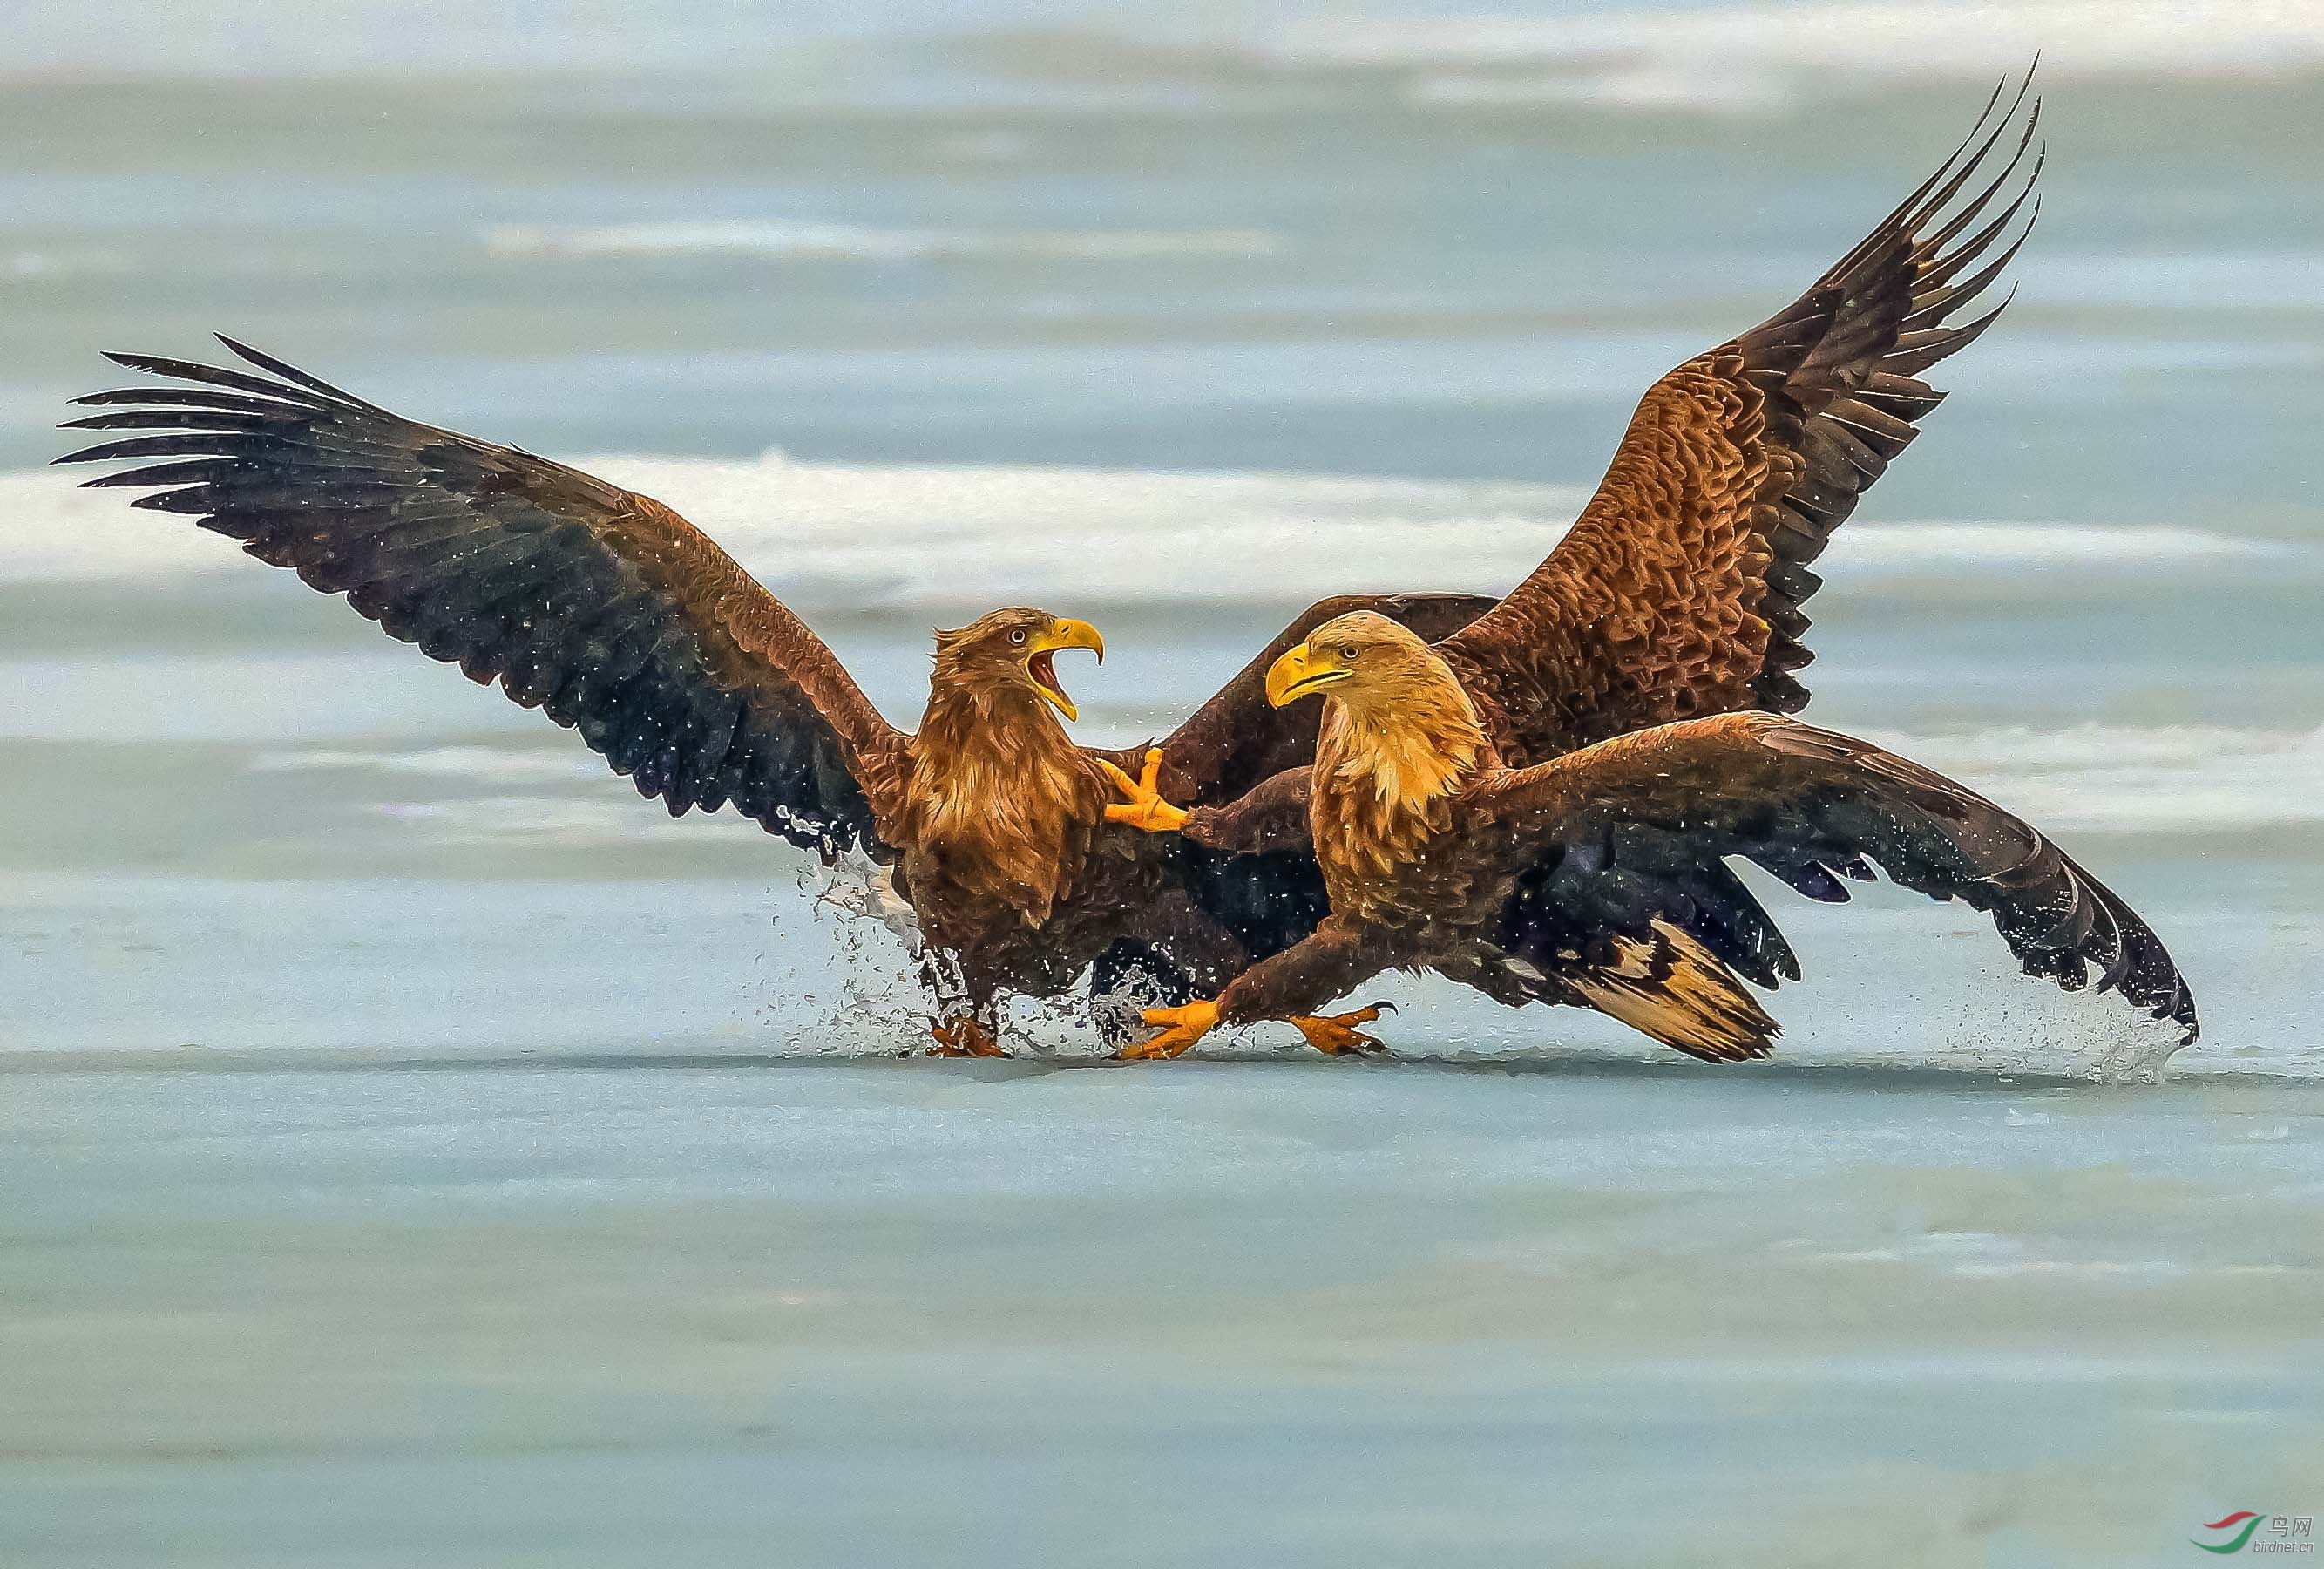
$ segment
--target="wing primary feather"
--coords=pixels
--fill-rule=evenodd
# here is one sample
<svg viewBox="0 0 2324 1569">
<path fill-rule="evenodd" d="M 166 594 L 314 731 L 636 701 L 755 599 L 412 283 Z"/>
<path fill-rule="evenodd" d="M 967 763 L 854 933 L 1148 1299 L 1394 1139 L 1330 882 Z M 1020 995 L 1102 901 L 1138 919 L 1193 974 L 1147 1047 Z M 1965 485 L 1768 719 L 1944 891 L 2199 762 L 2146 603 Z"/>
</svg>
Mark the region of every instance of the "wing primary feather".
<svg viewBox="0 0 2324 1569">
<path fill-rule="evenodd" d="M 312 412 L 311 405 L 227 392 L 216 392 L 198 387 L 158 386 L 112 389 L 69 399 L 75 406 L 98 406 L 125 404 L 154 405 L 192 409 L 221 409 L 293 417 Z"/>
<path fill-rule="evenodd" d="M 2016 296 L 2015 284 L 2006 297 L 1988 312 L 1959 328 L 1935 332 L 1924 345 L 1907 352 L 1900 349 L 1885 362 L 1898 372 L 1910 374 L 1927 368 L 1975 341 L 2006 310 Z"/>
<path fill-rule="evenodd" d="M 2033 231 L 2032 221 L 1991 263 L 1973 276 L 1954 286 L 1937 290 L 1934 293 L 1918 298 L 1927 300 L 1902 319 L 1901 325 L 1906 336 L 1926 324 L 1940 323 L 1954 307 L 1982 293 L 2006 270 Z"/>
<path fill-rule="evenodd" d="M 130 463 L 83 484 L 138 490 L 133 507 L 187 516 L 351 605 L 392 637 L 576 728 L 606 761 L 677 812 L 750 797 L 760 822 L 795 844 L 828 850 L 860 842 L 883 855 L 872 792 L 895 790 L 904 738 L 881 717 L 827 648 L 692 525 L 656 502 L 550 460 L 408 420 L 223 334 L 225 348 L 267 375 L 156 355 L 113 352 L 112 362 L 174 384 L 109 389 L 75 401 L 104 411 L 68 420 L 66 429 L 130 432 L 70 451 L 59 463 Z"/>
<path fill-rule="evenodd" d="M 1921 206 L 1908 227 L 1914 229 L 1930 221 L 1952 202 L 2001 139 L 2031 87 L 2030 73 L 2007 112 L 2002 115 L 1978 148 Z M 2019 151 L 2031 140 L 2033 121 L 2038 120 L 2040 102 L 2037 98 L 2026 130 L 2022 139 Z"/>
<path fill-rule="evenodd" d="M 307 389 L 350 406 L 375 413 L 385 414 L 386 410 L 346 392 L 281 360 L 240 342 L 224 334 L 216 334 L 218 342 L 246 362 Z"/>
<path fill-rule="evenodd" d="M 293 386 L 227 369 L 165 357 L 107 351 L 104 356 L 127 368 L 262 395 L 316 411 L 328 409 L 329 401 Z"/>
<path fill-rule="evenodd" d="M 1978 218 L 1995 195 L 2009 181 L 2031 144 L 2033 124 L 2029 122 L 2025 135 L 2007 165 L 1981 193 L 1960 208 L 1950 219 L 1917 242 L 1912 249 L 1916 263 L 1937 254 Z M 2041 168 L 2046 162 L 2046 145 L 2036 155 L 2034 175 L 2037 177 Z M 2039 106 L 2037 102 L 2034 117 L 2038 120 Z"/>
<path fill-rule="evenodd" d="M 80 482 L 80 488 L 112 488 L 169 485 L 217 479 L 220 473 L 223 460 L 214 457 L 203 457 L 180 462 L 150 466 L 141 468 L 100 475 Z"/>
<path fill-rule="evenodd" d="M 1941 254 L 1941 246 L 1916 247 L 1913 258 L 1915 267 L 1915 299 L 1923 291 L 1940 287 L 1985 250 L 2007 226 L 2030 200 L 2034 205 L 2034 216 L 2038 217 L 2041 203 L 2037 182 L 2046 162 L 2046 148 L 2021 189 L 1981 230 L 1950 252 Z"/>
<path fill-rule="evenodd" d="M 129 438 L 104 442 L 70 452 L 51 461 L 56 465 L 163 456 L 231 457 L 244 452 L 251 437 L 245 434 L 230 432 L 180 432 L 167 435 Z"/>
<path fill-rule="evenodd" d="M 1943 180 L 1984 130 L 2008 84 L 2006 75 L 1997 85 L 1965 138 L 1928 177 L 1880 220 L 1867 237 L 1849 252 L 1826 276 L 1830 278 L 1849 272 L 1879 244 L 1900 226 L 1916 226 L 1906 221 L 1921 209 L 1923 199 Z M 1941 208 L 1942 198 L 1935 204 Z"/>
<path fill-rule="evenodd" d="M 145 408 L 122 411 L 60 421 L 58 429 L 171 429 L 189 428 L 196 418 L 199 420 L 198 429 L 216 431 L 260 432 L 276 423 L 270 415 L 254 412 L 210 411 L 197 416 L 184 411 Z"/>
</svg>

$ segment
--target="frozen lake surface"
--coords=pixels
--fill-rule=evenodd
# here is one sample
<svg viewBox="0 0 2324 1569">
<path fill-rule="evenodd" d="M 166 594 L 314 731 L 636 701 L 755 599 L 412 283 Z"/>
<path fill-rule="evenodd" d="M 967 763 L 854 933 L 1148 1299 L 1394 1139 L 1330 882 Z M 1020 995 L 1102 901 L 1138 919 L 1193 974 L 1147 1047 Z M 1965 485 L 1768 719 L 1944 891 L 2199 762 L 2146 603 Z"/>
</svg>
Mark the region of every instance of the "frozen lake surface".
<svg viewBox="0 0 2324 1569">
<path fill-rule="evenodd" d="M 26 13 L 0 107 L 0 1561 L 13 1569 L 533 1565 L 2172 1564 L 2227 1513 L 2324 1516 L 2324 507 L 2312 472 L 2324 379 L 2324 23 L 2294 5 L 1446 5 L 1429 0 L 1156 9 L 1048 0 L 698 6 L 235 5 L 110 0 Z M 1016 1064 L 901 1062 L 921 1024 L 895 940 L 838 913 L 809 862 L 732 818 L 669 821 L 558 732 L 208 537 L 48 471 L 67 397 L 114 383 L 101 347 L 201 355 L 219 328 L 410 414 L 578 462 L 678 505 L 823 630 L 895 719 L 918 715 L 930 629 L 1014 600 L 1096 621 L 1111 657 L 1065 669 L 1094 742 L 1165 731 L 1311 597 L 1342 588 L 1504 588 L 1557 538 L 1654 375 L 1787 302 L 1955 142 L 1993 78 L 2045 47 L 2046 206 L 2009 315 L 1941 377 L 1954 394 L 1820 560 L 1810 719 L 1893 743 L 2033 817 L 2148 917 L 2190 977 L 2207 1032 L 2184 1053 L 2112 1004 L 2026 983 L 1973 913 L 1873 888 L 1840 910 L 1769 892 L 1808 974 L 1770 1001 L 1788 1029 L 1774 1064 L 1705 1070 L 1578 1011 L 1508 1013 L 1397 982 L 1394 1064 L 1327 1064 L 1263 1031 L 1173 1066 L 1098 1066 L 1072 1017 L 1028 1011 Z"/>
<path fill-rule="evenodd" d="M 2304 1500 L 2324 1471 L 2317 1258 L 2324 1123 L 2312 1096 L 2251 1079 L 2113 1089 L 1902 1071 L 1753 1074 L 1573 1061 L 1525 1070 L 1292 1062 L 1119 1068 L 783 1060 L 709 1054 L 678 1062 L 604 1056 L 201 1070 L 171 1064 L 7 1073 L 0 1231 L 0 1558 L 13 1564 L 1259 1564 L 1592 1562 L 2171 1563 L 2223 1500 Z"/>
</svg>

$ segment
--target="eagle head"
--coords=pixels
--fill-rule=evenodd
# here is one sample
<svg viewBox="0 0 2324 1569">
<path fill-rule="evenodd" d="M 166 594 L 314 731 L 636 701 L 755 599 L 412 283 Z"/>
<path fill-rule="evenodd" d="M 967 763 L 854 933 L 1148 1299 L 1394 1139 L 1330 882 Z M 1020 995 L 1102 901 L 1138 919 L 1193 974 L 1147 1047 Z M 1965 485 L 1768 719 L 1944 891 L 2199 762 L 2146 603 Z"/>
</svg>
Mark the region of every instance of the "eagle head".
<svg viewBox="0 0 2324 1569">
<path fill-rule="evenodd" d="M 1401 709 L 1425 699 L 1444 700 L 1450 691 L 1465 708 L 1467 703 L 1451 669 L 1420 637 L 1390 618 L 1368 610 L 1338 616 L 1314 629 L 1307 641 L 1287 651 L 1270 667 L 1266 678 L 1267 697 L 1277 708 L 1310 696 L 1327 693 L 1351 711 Z"/>
<path fill-rule="evenodd" d="M 1078 717 L 1076 706 L 1058 681 L 1053 661 L 1056 651 L 1072 648 L 1089 649 L 1102 661 L 1104 642 L 1096 629 L 1085 621 L 1058 617 L 1039 609 L 1014 607 L 992 611 L 964 628 L 937 631 L 935 660 L 939 686 L 971 693 L 988 709 L 996 701 L 1028 689 L 1071 721 Z"/>
</svg>

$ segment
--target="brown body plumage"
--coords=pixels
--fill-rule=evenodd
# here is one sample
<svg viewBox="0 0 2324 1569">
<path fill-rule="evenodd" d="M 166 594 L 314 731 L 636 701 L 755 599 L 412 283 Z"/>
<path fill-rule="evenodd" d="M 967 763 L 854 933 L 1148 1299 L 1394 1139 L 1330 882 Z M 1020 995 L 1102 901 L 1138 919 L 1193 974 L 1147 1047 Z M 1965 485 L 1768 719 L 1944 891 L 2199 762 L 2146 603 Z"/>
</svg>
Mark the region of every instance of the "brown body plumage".
<svg viewBox="0 0 2324 1569">
<path fill-rule="evenodd" d="M 1634 931 L 1608 930 L 1563 945 L 1547 966 L 1504 952 L 1498 930 L 1516 888 L 1525 836 L 1518 826 L 1477 805 L 1510 777 L 1500 749 L 1448 663 L 1419 640 L 1359 614 L 1318 628 L 1314 651 L 1305 646 L 1285 655 L 1282 701 L 1321 690 L 1326 711 L 1310 796 L 1310 824 L 1336 925 L 1361 935 L 1359 948 L 1393 966 L 1438 969 L 1512 1003 L 1542 999 L 1593 1006 L 1690 1055 L 1719 1059 L 1764 1055 L 1778 1028 L 1720 961 L 1681 928 L 1656 915 Z M 1313 1007 L 1290 1007 L 1302 992 L 1299 970 L 1289 962 L 1275 974 L 1252 974 L 1219 1000 L 1226 1022 L 1313 1014 Z M 1188 829 L 1201 841 L 1212 834 L 1208 815 Z M 1326 773 L 1328 742 L 1344 738 Z"/>
<path fill-rule="evenodd" d="M 1031 689 L 985 675 L 974 630 L 938 633 L 930 698 L 918 730 L 907 745 L 910 785 L 884 835 L 904 854 L 904 870 L 917 888 L 943 887 L 964 900 L 1006 906 L 1024 926 L 1038 928 L 1081 880 L 1106 795 L 1101 776 Z"/>
<path fill-rule="evenodd" d="M 1312 609 L 1167 741 L 1159 788 L 1190 805 L 1237 802 L 1245 858 L 1116 833 L 1097 817 L 1084 761 L 1103 770 L 1130 755 L 1079 751 L 1013 673 L 987 693 L 940 666 L 920 731 L 907 736 L 882 719 L 820 639 L 670 508 L 558 463 L 401 418 L 256 351 L 228 346 L 263 374 L 139 355 L 113 357 L 174 383 L 97 393 L 80 427 L 134 433 L 60 460 L 160 459 L 90 483 L 148 488 L 134 505 L 190 515 L 414 643 L 567 725 L 673 814 L 730 805 L 790 842 L 831 855 L 854 845 L 894 864 L 920 918 L 944 1012 L 991 1022 L 1003 991 L 1056 992 L 1090 964 L 1098 992 L 1176 996 L 1311 932 L 1327 908 L 1303 791 L 1316 731 L 1266 706 L 1259 688 L 1275 656 L 1339 612 L 1374 603 L 1436 641 L 1503 764 L 1522 766 L 1646 724 L 1741 707 L 1796 708 L 1813 556 L 1941 397 L 1918 374 L 1981 333 L 1994 313 L 1949 325 L 1995 279 L 2017 241 L 1971 273 L 2028 198 L 2023 191 L 1975 227 L 2030 145 L 2030 118 L 2007 169 L 1946 215 L 2003 132 L 1971 142 L 1801 299 L 1760 327 L 1679 367 L 1648 392 L 1599 494 L 1548 560 L 1499 605 L 1456 595 L 1327 602 Z M 1345 863 L 1425 849 L 1445 828 L 1435 806 L 1353 808 Z M 1753 908 L 1735 917 L 1760 965 L 1789 963 L 1780 938 Z M 1380 770 L 1402 781 L 1436 763 L 1418 753 Z M 1711 878 L 1693 897 L 1749 902 Z"/>
<path fill-rule="evenodd" d="M 1231 812 L 1196 812 L 1188 830 L 1207 844 L 1289 843 L 1292 801 L 1305 812 L 1337 912 L 1305 948 L 1315 973 L 1364 974 L 1386 932 L 1475 933 L 1513 919 L 1539 936 L 1566 918 L 1548 905 L 1513 915 L 1495 818 L 1462 814 L 1461 798 L 1499 769 L 1524 771 L 1627 734 L 1705 716 L 1803 707 L 1812 562 L 1942 396 L 1921 374 L 1982 334 L 2001 309 L 1954 322 L 1999 276 L 2031 227 L 2038 102 L 2010 137 L 2026 94 L 2002 107 L 1998 90 L 1961 148 L 1796 301 L 1755 328 L 1676 367 L 1646 392 L 1595 495 L 1548 558 L 1494 608 L 1412 660 L 1411 684 L 1381 709 L 1465 701 L 1486 741 L 1472 765 L 1464 727 L 1421 713 L 1403 733 L 1387 720 L 1342 721 L 1349 691 L 1337 688 L 1323 725 L 1356 742 L 1325 775 L 1271 780 Z M 1714 1056 L 1762 1048 L 1773 1028 L 1730 971 L 1768 986 L 1798 972 L 1791 949 L 1749 891 L 1711 852 L 1660 870 L 1651 888 L 1619 869 L 1584 887 L 1619 846 L 1582 846 L 1558 887 L 1620 918 L 1533 953 L 1433 940 L 1428 964 L 1513 1002 L 1550 993 L 1596 1003 L 1669 1038 L 1676 998 L 1692 998 L 1699 1048 Z M 1406 798 L 1406 781 L 1425 774 L 1409 754 L 1442 743 L 1458 785 Z M 1833 897 L 1831 869 L 1815 863 L 1794 869 L 1803 891 Z M 1169 808 L 1146 803 L 1113 808 L 1124 820 L 1166 826 Z M 1975 184 L 1996 149 L 2008 149 L 1998 173 Z M 1385 785 L 1389 802 L 1371 802 L 1359 777 Z M 1535 979 L 1563 965 L 1564 983 Z"/>
<path fill-rule="evenodd" d="M 154 432 L 110 440 L 60 461 L 164 458 L 89 483 L 150 488 L 134 505 L 185 514 L 349 604 L 392 634 L 567 726 L 674 815 L 731 804 L 779 836 L 829 857 L 856 846 L 891 864 L 918 921 L 941 1039 L 952 1050 L 996 1050 L 1000 1000 L 1010 991 L 1055 995 L 1089 971 L 1101 1002 L 1118 992 L 1145 1001 L 1212 985 L 1311 930 L 1325 902 L 1313 861 L 1301 853 L 1242 864 L 1152 841 L 1105 821 L 1104 754 L 1076 747 L 1057 719 L 1074 713 L 1049 661 L 1058 649 L 1102 647 L 1093 628 L 1035 609 L 1001 609 L 938 637 L 927 710 L 913 734 L 889 724 L 821 640 L 712 541 L 666 505 L 548 459 L 406 420 L 229 339 L 228 347 L 265 374 L 134 355 L 113 357 L 174 383 L 94 394 L 85 403 L 135 406 L 73 421 L 81 428 Z M 1266 663 L 1314 623 L 1357 604 L 1375 604 L 1440 637 L 1490 605 L 1469 595 L 1412 595 L 1319 603 L 1174 734 L 1172 787 L 1196 799 L 1224 799 L 1312 753 L 1313 730 L 1268 710 L 1259 690 Z"/>
<path fill-rule="evenodd" d="M 1329 621 L 1275 666 L 1268 695 L 1280 703 L 1321 694 L 1330 711 L 1307 787 L 1310 829 L 1333 908 L 1314 936 L 1240 975 L 1214 1001 L 1149 1014 L 1167 1031 L 1128 1055 L 1176 1055 L 1213 1026 L 1287 1019 L 1329 1050 L 1368 1040 L 1317 1010 L 1390 967 L 1434 969 L 1514 1004 L 1536 1000 L 1597 1007 L 1682 1051 L 1714 1061 L 1765 1055 L 1777 1029 L 1732 968 L 1764 961 L 1771 930 L 1755 903 L 1719 900 L 1727 855 L 1744 856 L 1818 898 L 1846 897 L 1833 875 L 1868 876 L 1870 860 L 1904 885 L 1986 910 L 2029 973 L 2079 990 L 2095 967 L 2102 987 L 2195 1035 L 2194 1003 L 2162 944 L 2126 905 L 2029 826 L 1965 788 L 1875 746 L 1769 714 L 1747 712 L 1635 731 L 1526 769 L 1495 764 L 1510 738 L 1470 715 L 1454 668 L 1420 638 L 1379 616 L 1360 613 Z M 1229 849 L 1244 840 L 1240 805 L 1175 815 L 1175 826 L 1200 843 Z"/>
<path fill-rule="evenodd" d="M 1468 779 L 1499 760 L 1474 711 L 1456 686 L 1448 696 L 1459 701 L 1438 701 L 1440 693 L 1419 694 L 1412 711 L 1342 704 L 1329 706 L 1323 720 L 1313 778 L 1310 821 L 1318 859 L 1333 907 L 1370 918 L 1379 883 L 1424 861 L 1450 827 L 1449 802 Z"/>
</svg>

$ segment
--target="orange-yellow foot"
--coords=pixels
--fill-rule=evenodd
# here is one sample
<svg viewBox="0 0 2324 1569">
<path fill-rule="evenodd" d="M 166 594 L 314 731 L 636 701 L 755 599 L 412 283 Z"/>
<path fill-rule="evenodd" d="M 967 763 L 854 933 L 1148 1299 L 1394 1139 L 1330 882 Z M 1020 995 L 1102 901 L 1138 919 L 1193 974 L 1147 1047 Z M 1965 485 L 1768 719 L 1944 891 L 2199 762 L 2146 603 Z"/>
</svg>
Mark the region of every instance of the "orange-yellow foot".
<svg viewBox="0 0 2324 1569">
<path fill-rule="evenodd" d="M 1293 1016 L 1286 1020 L 1299 1029 L 1309 1045 L 1328 1055 L 1337 1056 L 1386 1051 L 1387 1047 L 1379 1039 L 1355 1027 L 1378 1020 L 1384 1011 L 1395 1011 L 1395 1004 L 1383 1001 L 1335 1016 Z"/>
<path fill-rule="evenodd" d="M 927 1049 L 927 1056 L 951 1057 L 1001 1057 L 1010 1055 L 973 1018 L 962 1017 L 948 1020 L 931 1021 L 929 1031 L 936 1044 Z"/>
<path fill-rule="evenodd" d="M 1126 1045 L 1114 1053 L 1118 1059 L 1137 1060 L 1176 1057 L 1190 1048 L 1218 1023 L 1219 1014 L 1215 1002 L 1204 1001 L 1176 1007 L 1155 1008 L 1145 1011 L 1142 1018 L 1148 1024 L 1165 1027 L 1161 1033 L 1145 1041 Z"/>
<path fill-rule="evenodd" d="M 1157 785 L 1164 756 L 1159 747 L 1148 750 L 1141 773 L 1136 780 L 1114 764 L 1100 758 L 1099 764 L 1125 798 L 1123 802 L 1107 806 L 1103 812 L 1107 820 L 1122 823 L 1149 832 L 1175 832 L 1183 827 L 1188 814 L 1160 798 Z"/>
</svg>

